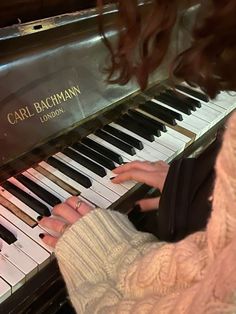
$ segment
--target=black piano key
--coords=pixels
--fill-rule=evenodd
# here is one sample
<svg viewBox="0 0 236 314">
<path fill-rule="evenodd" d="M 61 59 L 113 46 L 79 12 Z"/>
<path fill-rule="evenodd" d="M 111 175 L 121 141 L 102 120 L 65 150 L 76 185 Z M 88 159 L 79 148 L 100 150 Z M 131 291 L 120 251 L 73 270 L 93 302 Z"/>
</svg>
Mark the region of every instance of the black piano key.
<svg viewBox="0 0 236 314">
<path fill-rule="evenodd" d="M 182 102 L 187 106 L 191 109 L 190 110 L 196 111 L 196 108 L 200 108 L 201 107 L 201 103 L 200 101 L 185 95 L 181 93 L 176 90 L 169 90 L 171 89 L 167 90 L 166 89 L 165 94 L 171 95 L 169 96 L 173 97 L 177 97 L 178 100 L 182 103 Z"/>
<path fill-rule="evenodd" d="M 117 124 L 129 130 L 143 138 L 151 142 L 152 142 L 155 140 L 154 135 L 149 132 L 145 129 L 144 129 L 142 125 L 138 123 L 126 114 L 124 115 L 118 119 L 116 121 Z"/>
<path fill-rule="evenodd" d="M 187 106 L 185 104 L 182 100 L 182 102 L 175 96 L 170 95 L 163 93 L 160 94 L 154 97 L 157 100 L 164 103 L 165 104 L 184 113 L 185 114 L 190 115 L 191 113 L 191 109 Z"/>
<path fill-rule="evenodd" d="M 2 239 L 10 245 L 11 244 L 17 241 L 17 239 L 13 233 L 7 229 L 2 225 L 0 223 L 0 238 Z"/>
<path fill-rule="evenodd" d="M 43 216 L 49 216 L 51 215 L 50 211 L 47 206 L 31 196 L 10 182 L 9 181 L 5 181 L 2 185 L 2 187 L 8 191 L 21 201 L 31 208 L 40 215 Z"/>
<path fill-rule="evenodd" d="M 181 85 L 177 85 L 176 88 L 196 98 L 205 102 L 209 102 L 209 100 L 208 96 L 203 93 L 190 88 L 190 87 L 185 86 Z"/>
<path fill-rule="evenodd" d="M 115 146 L 121 150 L 132 156 L 136 154 L 134 147 L 131 146 L 109 134 L 101 130 L 97 130 L 95 133 L 95 135 L 106 141 L 114 146 Z"/>
<path fill-rule="evenodd" d="M 139 108 L 144 111 L 154 116 L 155 117 L 160 119 L 168 124 L 173 125 L 173 126 L 177 125 L 177 124 L 174 117 L 168 114 L 168 112 L 164 112 L 164 111 L 160 109 L 159 110 L 157 105 L 156 107 L 154 102 L 147 102 L 147 103 L 140 105 Z"/>
<path fill-rule="evenodd" d="M 69 148 L 67 148 L 63 150 L 63 152 L 64 154 L 80 164 L 90 170 L 94 173 L 101 177 L 102 177 L 106 176 L 106 172 L 104 168 L 101 166 L 95 163 L 89 159 L 85 157 L 71 149 Z"/>
<path fill-rule="evenodd" d="M 73 148 L 82 154 L 90 158 L 94 161 L 98 163 L 108 169 L 111 170 L 115 169 L 116 167 L 113 161 L 109 159 L 98 153 L 92 149 L 80 143 L 76 143 L 72 145 Z"/>
<path fill-rule="evenodd" d="M 128 114 L 129 116 L 133 118 L 133 119 L 139 123 L 141 123 L 145 129 L 149 130 L 150 133 L 154 135 L 159 137 L 161 134 L 160 130 L 155 127 L 156 126 L 150 125 L 152 124 L 148 122 L 144 119 L 138 115 L 136 115 L 136 113 L 131 111 L 130 109 L 128 112 Z"/>
<path fill-rule="evenodd" d="M 103 155 L 104 155 L 108 158 L 119 164 L 122 164 L 123 162 L 123 157 L 113 151 L 92 140 L 88 138 L 83 138 L 81 142 L 91 148 Z"/>
<path fill-rule="evenodd" d="M 142 150 L 144 147 L 142 142 L 131 136 L 109 125 L 107 125 L 103 127 L 103 131 L 104 129 L 106 132 L 111 134 L 117 137 L 134 147 L 140 150 Z"/>
<path fill-rule="evenodd" d="M 47 163 L 60 171 L 86 188 L 90 188 L 92 185 L 92 183 L 89 178 L 64 163 L 53 157 L 50 157 L 47 159 Z"/>
<path fill-rule="evenodd" d="M 149 106 L 153 106 L 153 103 L 157 109 L 163 114 L 166 115 L 166 116 L 171 118 L 171 117 L 180 121 L 184 120 L 183 119 L 182 115 L 179 113 L 170 109 L 165 107 L 166 106 L 161 105 L 161 104 L 150 101 L 146 102 L 148 103 L 144 103 L 147 104 Z M 161 101 L 160 98 L 159 101 Z M 156 97 L 158 97 L 157 95 Z"/>
<path fill-rule="evenodd" d="M 41 199 L 53 207 L 56 205 L 61 203 L 61 200 L 51 193 L 31 180 L 27 177 L 21 174 L 17 176 L 16 179 L 21 183 L 35 194 Z"/>
<path fill-rule="evenodd" d="M 127 112 L 132 112 L 136 116 L 142 118 L 143 120 L 144 121 L 150 125 L 151 125 L 155 128 L 158 129 L 163 132 L 166 132 L 166 128 L 165 124 L 162 123 L 153 119 L 154 118 L 149 117 L 142 113 L 136 110 L 132 109 L 131 109 Z"/>
</svg>

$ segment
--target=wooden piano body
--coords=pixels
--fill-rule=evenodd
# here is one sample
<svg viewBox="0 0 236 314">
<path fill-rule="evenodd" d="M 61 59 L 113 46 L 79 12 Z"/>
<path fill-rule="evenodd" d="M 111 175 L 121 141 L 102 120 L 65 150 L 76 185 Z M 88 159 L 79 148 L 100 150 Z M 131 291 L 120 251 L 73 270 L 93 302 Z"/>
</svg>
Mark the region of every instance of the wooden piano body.
<svg viewBox="0 0 236 314">
<path fill-rule="evenodd" d="M 44 160 L 68 147 L 107 125 L 114 122 L 133 108 L 143 115 L 141 106 L 168 87 L 167 70 L 169 61 L 183 46 L 182 39 L 188 34 L 177 26 L 168 58 L 155 75 L 151 78 L 149 87 L 145 93 L 141 93 L 136 83 L 131 82 L 125 86 L 109 85 L 105 83 L 102 69 L 107 59 L 107 52 L 97 31 L 97 10 L 91 9 L 39 20 L 0 29 L 0 107 L 1 113 L 0 136 L 1 149 L 0 154 L 0 181 L 2 185 L 8 180 L 35 167 Z M 222 93 L 217 100 L 210 103 L 202 102 L 202 108 L 198 108 L 190 117 L 195 125 L 191 128 L 190 120 L 179 122 L 174 126 L 166 122 L 167 132 L 155 137 L 155 141 L 147 144 L 154 157 L 164 159 L 169 162 L 184 155 L 188 156 L 208 144 L 214 137 L 216 132 L 236 105 L 234 96 Z M 66 291 L 55 260 L 51 258 L 50 262 L 29 279 L 12 289 L 11 285 L 0 294 L 0 313 L 55 313 L 66 299 Z M 109 200 L 107 208 L 128 213 L 136 200 L 150 191 L 148 186 L 136 184 L 113 201 Z M 108 36 L 112 39 L 117 35 L 113 24 L 117 13 L 114 5 L 110 5 L 105 8 L 104 19 Z M 197 7 L 190 7 L 185 17 L 186 21 L 191 23 L 191 17 Z M 168 147 L 172 137 L 183 144 L 178 148 Z M 0 286 L 8 281 L 0 269 Z M 0 198 L 0 218 L 6 218 L 1 206 L 5 205 Z M 2 250 L 0 260 L 8 259 Z M 31 217 L 35 224 L 27 228 L 37 228 L 37 222 Z M 209 109 L 209 116 L 204 121 L 203 116 Z M 15 208 L 10 207 L 6 210 L 12 211 L 16 216 Z M 157 117 L 153 120 L 166 124 Z M 5 195 L 4 188 L 1 188 L 1 196 Z M 8 220 L 12 225 L 16 224 L 14 220 Z M 129 158 L 125 154 L 124 161 Z M 21 219 L 19 211 L 17 219 Z M 163 153 L 159 148 L 163 146 Z M 145 12 L 145 3 L 142 8 Z M 199 126 L 200 121 L 204 127 Z M 147 112 L 147 117 L 152 117 Z M 133 132 L 128 130 L 128 135 Z"/>
</svg>

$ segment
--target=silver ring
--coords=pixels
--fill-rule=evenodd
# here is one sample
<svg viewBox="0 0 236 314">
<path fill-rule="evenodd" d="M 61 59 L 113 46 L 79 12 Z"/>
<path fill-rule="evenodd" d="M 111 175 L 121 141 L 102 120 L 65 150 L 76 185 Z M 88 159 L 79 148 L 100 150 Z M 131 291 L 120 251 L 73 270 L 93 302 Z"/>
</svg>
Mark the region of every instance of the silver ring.
<svg viewBox="0 0 236 314">
<path fill-rule="evenodd" d="M 77 212 L 80 206 L 81 206 L 82 202 L 81 200 L 78 200 L 75 207 L 75 209 Z"/>
</svg>

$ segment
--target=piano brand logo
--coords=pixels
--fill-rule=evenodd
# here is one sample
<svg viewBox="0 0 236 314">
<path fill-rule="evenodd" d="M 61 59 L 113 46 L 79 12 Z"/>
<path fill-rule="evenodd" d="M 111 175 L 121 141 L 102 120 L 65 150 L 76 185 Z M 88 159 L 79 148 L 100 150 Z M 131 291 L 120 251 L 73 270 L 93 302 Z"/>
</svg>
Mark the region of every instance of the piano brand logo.
<svg viewBox="0 0 236 314">
<path fill-rule="evenodd" d="M 79 86 L 73 86 L 58 93 L 56 93 L 44 99 L 39 100 L 38 102 L 34 102 L 32 105 L 23 107 L 13 112 L 7 113 L 7 118 L 8 122 L 12 125 L 16 125 L 17 124 L 33 117 L 36 115 L 40 115 L 39 118 L 41 123 L 44 123 L 48 121 L 57 117 L 66 112 L 67 111 L 63 108 L 63 104 L 70 100 L 76 97 L 81 93 Z"/>
</svg>

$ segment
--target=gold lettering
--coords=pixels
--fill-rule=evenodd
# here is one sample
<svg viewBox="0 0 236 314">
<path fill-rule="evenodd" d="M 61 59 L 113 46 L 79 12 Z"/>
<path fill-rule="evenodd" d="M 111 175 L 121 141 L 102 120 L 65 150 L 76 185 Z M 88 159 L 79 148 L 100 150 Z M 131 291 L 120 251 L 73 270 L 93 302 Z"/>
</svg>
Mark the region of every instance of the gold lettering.
<svg viewBox="0 0 236 314">
<path fill-rule="evenodd" d="M 33 113 L 31 114 L 28 107 L 26 106 L 25 108 L 21 108 L 19 109 L 19 113 L 21 116 L 22 120 L 24 120 L 33 116 L 35 115 Z"/>
<path fill-rule="evenodd" d="M 13 113 L 9 113 L 7 116 L 7 119 L 9 123 L 13 125 L 16 124 L 16 121 Z"/>
<path fill-rule="evenodd" d="M 45 109 L 49 109 L 46 103 L 42 100 L 41 101 L 41 105 L 42 111 L 47 110 Z"/>
<path fill-rule="evenodd" d="M 59 95 L 58 93 L 56 94 L 58 101 L 59 99 L 59 103 L 61 103 L 61 101 L 64 101 L 65 103 L 65 98 L 63 94 L 63 93 L 62 91 Z"/>
<path fill-rule="evenodd" d="M 77 96 L 81 93 L 78 85 L 76 86 L 72 86 L 69 88 L 65 90 L 50 96 L 45 99 L 39 101 L 34 103 L 33 105 L 37 113 L 40 113 L 51 108 L 60 104 L 63 102 L 65 102 L 69 99 L 72 99 Z"/>
<path fill-rule="evenodd" d="M 34 116 L 34 113 L 30 112 L 30 108 L 29 110 L 28 106 L 23 107 L 25 108 L 21 108 L 17 111 L 11 112 L 13 113 L 8 113 L 7 118 L 9 123 L 15 125 L 13 124 L 17 124 L 20 121 L 22 121 L 31 117 Z"/>
<path fill-rule="evenodd" d="M 52 101 L 54 106 L 58 105 L 60 102 L 58 102 L 57 94 L 56 96 L 54 93 L 54 95 L 50 97 Z M 56 101 L 56 105 L 55 103 Z"/>
<path fill-rule="evenodd" d="M 41 113 L 42 111 L 42 107 L 41 109 L 40 103 L 35 103 L 33 104 L 35 108 L 37 113 Z"/>
<path fill-rule="evenodd" d="M 29 118 L 34 116 L 35 114 L 30 112 L 29 108 L 28 107 L 27 105 L 26 107 L 25 107 L 28 114 L 28 116 Z"/>
<path fill-rule="evenodd" d="M 74 86 L 72 87 L 74 91 L 75 90 L 79 95 L 81 92 L 79 86 L 77 84 L 77 87 Z"/>
<path fill-rule="evenodd" d="M 44 123 L 50 120 L 55 118 L 55 117 L 59 116 L 65 112 L 66 111 L 62 108 L 60 108 L 56 110 L 42 116 L 40 118 L 41 123 Z"/>
<path fill-rule="evenodd" d="M 50 104 L 50 102 L 51 98 L 47 97 L 49 98 L 46 98 L 46 103 L 49 108 L 53 107 L 53 104 Z"/>
<path fill-rule="evenodd" d="M 75 90 L 69 89 L 68 90 L 68 91 L 71 97 L 73 98 L 74 95 L 74 97 L 77 96 L 77 94 Z"/>
<path fill-rule="evenodd" d="M 16 111 L 15 110 L 15 115 L 14 113 L 15 116 L 15 120 L 17 124 L 18 120 L 22 121 L 23 120 L 20 114 Z"/>
<path fill-rule="evenodd" d="M 65 93 L 65 97 L 66 101 L 69 97 L 70 100 L 72 97 L 70 95 L 67 91 L 66 89 L 64 93 Z"/>
</svg>

